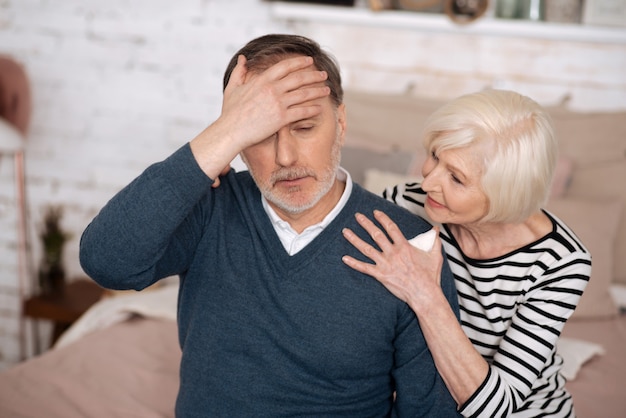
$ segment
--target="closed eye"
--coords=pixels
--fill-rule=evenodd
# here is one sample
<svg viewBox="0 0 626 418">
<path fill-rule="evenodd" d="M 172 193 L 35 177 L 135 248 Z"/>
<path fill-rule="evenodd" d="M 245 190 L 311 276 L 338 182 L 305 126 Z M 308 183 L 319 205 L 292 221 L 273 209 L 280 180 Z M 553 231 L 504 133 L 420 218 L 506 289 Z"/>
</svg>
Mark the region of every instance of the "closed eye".
<svg viewBox="0 0 626 418">
<path fill-rule="evenodd" d="M 294 134 L 308 137 L 314 133 L 316 126 L 316 124 L 312 123 L 301 123 L 299 124 L 293 125 L 291 129 Z"/>
</svg>

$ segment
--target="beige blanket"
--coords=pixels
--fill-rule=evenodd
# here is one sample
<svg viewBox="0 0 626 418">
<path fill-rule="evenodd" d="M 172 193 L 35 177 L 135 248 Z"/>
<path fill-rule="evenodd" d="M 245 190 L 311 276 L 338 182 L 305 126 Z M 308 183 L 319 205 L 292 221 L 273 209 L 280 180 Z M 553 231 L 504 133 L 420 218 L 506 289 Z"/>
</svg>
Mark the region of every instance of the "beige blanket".
<svg viewBox="0 0 626 418">
<path fill-rule="evenodd" d="M 18 365 L 0 374 L 0 417 L 13 418 L 131 418 L 174 417 L 174 406 L 179 384 L 178 372 L 181 353 L 178 345 L 175 321 L 136 317 L 87 334 L 64 348 L 49 351 L 40 356 Z"/>
</svg>

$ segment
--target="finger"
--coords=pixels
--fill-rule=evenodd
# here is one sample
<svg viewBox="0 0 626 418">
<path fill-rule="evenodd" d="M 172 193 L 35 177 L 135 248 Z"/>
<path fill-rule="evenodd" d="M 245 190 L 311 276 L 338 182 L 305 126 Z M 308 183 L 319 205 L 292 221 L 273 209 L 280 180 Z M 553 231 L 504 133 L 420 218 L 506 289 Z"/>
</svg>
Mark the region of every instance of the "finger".
<svg viewBox="0 0 626 418">
<path fill-rule="evenodd" d="M 372 246 L 360 238 L 352 231 L 348 228 L 343 228 L 342 232 L 345 238 L 358 250 L 365 256 L 376 263 L 376 261 L 380 259 L 380 252 Z"/>
<path fill-rule="evenodd" d="M 278 81 L 283 92 L 292 92 L 300 89 L 317 85 L 318 88 L 324 85 L 328 75 L 326 71 L 319 70 L 314 67 L 312 58 L 308 57 L 296 57 L 283 60 L 275 64 L 260 75 L 264 81 L 271 82 Z"/>
<path fill-rule="evenodd" d="M 324 86 L 328 77 L 326 71 L 321 71 L 313 69 L 309 69 L 305 70 L 300 70 L 292 73 L 280 80 L 281 85 L 287 92 L 291 92 L 310 87 L 316 87 Z"/>
<path fill-rule="evenodd" d="M 348 266 L 359 272 L 370 276 L 375 277 L 375 265 L 368 263 L 360 261 L 350 256 L 342 256 L 342 261 Z"/>
<path fill-rule="evenodd" d="M 392 244 L 382 230 L 376 226 L 373 222 L 364 215 L 358 212 L 355 216 L 357 221 L 366 231 L 378 246 L 385 252 L 390 250 Z"/>
<path fill-rule="evenodd" d="M 319 107 L 319 103 L 315 103 L 314 101 L 325 97 L 330 94 L 330 88 L 324 84 L 318 84 L 311 86 L 301 87 L 295 90 L 290 91 L 284 94 L 283 103 L 288 108 L 292 108 L 299 105 L 308 106 L 315 106 Z"/>
<path fill-rule="evenodd" d="M 285 110 L 284 122 L 283 126 L 300 121 L 313 118 L 321 114 L 323 110 L 322 106 L 318 104 L 310 104 L 308 105 L 295 105 Z"/>
<path fill-rule="evenodd" d="M 244 84 L 246 73 L 247 75 L 246 59 L 244 55 L 239 55 L 237 58 L 237 63 L 235 67 L 232 71 L 227 85 L 225 90 L 231 90 L 235 87 Z"/>
<path fill-rule="evenodd" d="M 442 243 L 440 235 L 440 230 L 439 226 L 435 226 L 433 229 L 435 230 L 436 234 L 434 242 L 430 252 L 437 255 L 442 256 Z"/>
<path fill-rule="evenodd" d="M 375 219 L 381 224 L 391 239 L 395 243 L 399 243 L 406 240 L 405 236 L 395 222 L 392 221 L 390 217 L 383 212 L 379 210 L 375 210 L 374 215 Z"/>
<path fill-rule="evenodd" d="M 263 74 L 267 77 L 274 80 L 281 80 L 304 69 L 314 70 L 319 73 L 313 66 L 314 62 L 312 57 L 306 56 L 294 56 L 296 57 L 287 58 L 282 60 L 268 68 Z"/>
</svg>

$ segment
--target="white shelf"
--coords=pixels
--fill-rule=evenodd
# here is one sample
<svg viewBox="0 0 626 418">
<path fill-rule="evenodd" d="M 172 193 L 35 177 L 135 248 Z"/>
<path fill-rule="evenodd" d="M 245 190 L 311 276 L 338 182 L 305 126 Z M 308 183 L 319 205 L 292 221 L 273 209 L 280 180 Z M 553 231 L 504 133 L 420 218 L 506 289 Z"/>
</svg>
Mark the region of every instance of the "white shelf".
<svg viewBox="0 0 626 418">
<path fill-rule="evenodd" d="M 298 3 L 270 2 L 271 13 L 274 18 L 290 21 L 303 21 L 383 27 L 397 29 L 410 29 L 422 31 L 512 37 L 521 37 L 580 42 L 589 42 L 626 44 L 626 28 L 590 26 L 579 24 L 564 24 L 548 22 L 535 22 L 520 20 L 497 19 L 485 17 L 467 24 L 456 24 L 445 15 L 440 14 L 395 10 L 373 11 L 367 8 L 361 7 L 329 6 Z"/>
</svg>

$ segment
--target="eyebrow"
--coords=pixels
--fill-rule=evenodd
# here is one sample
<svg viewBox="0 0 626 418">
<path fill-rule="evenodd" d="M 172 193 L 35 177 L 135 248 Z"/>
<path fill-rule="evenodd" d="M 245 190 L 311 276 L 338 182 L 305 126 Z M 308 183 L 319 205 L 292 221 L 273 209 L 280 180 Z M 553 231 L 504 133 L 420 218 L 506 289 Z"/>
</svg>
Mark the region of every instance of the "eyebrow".
<svg viewBox="0 0 626 418">
<path fill-rule="evenodd" d="M 466 173 L 460 168 L 454 164 L 447 162 L 446 165 L 449 171 L 453 172 L 460 180 L 467 180 L 468 177 Z"/>
<path fill-rule="evenodd" d="M 316 121 L 320 120 L 321 116 L 321 115 L 322 114 L 306 118 L 301 119 L 290 123 L 289 125 L 291 125 L 303 122 L 310 121 Z"/>
</svg>

